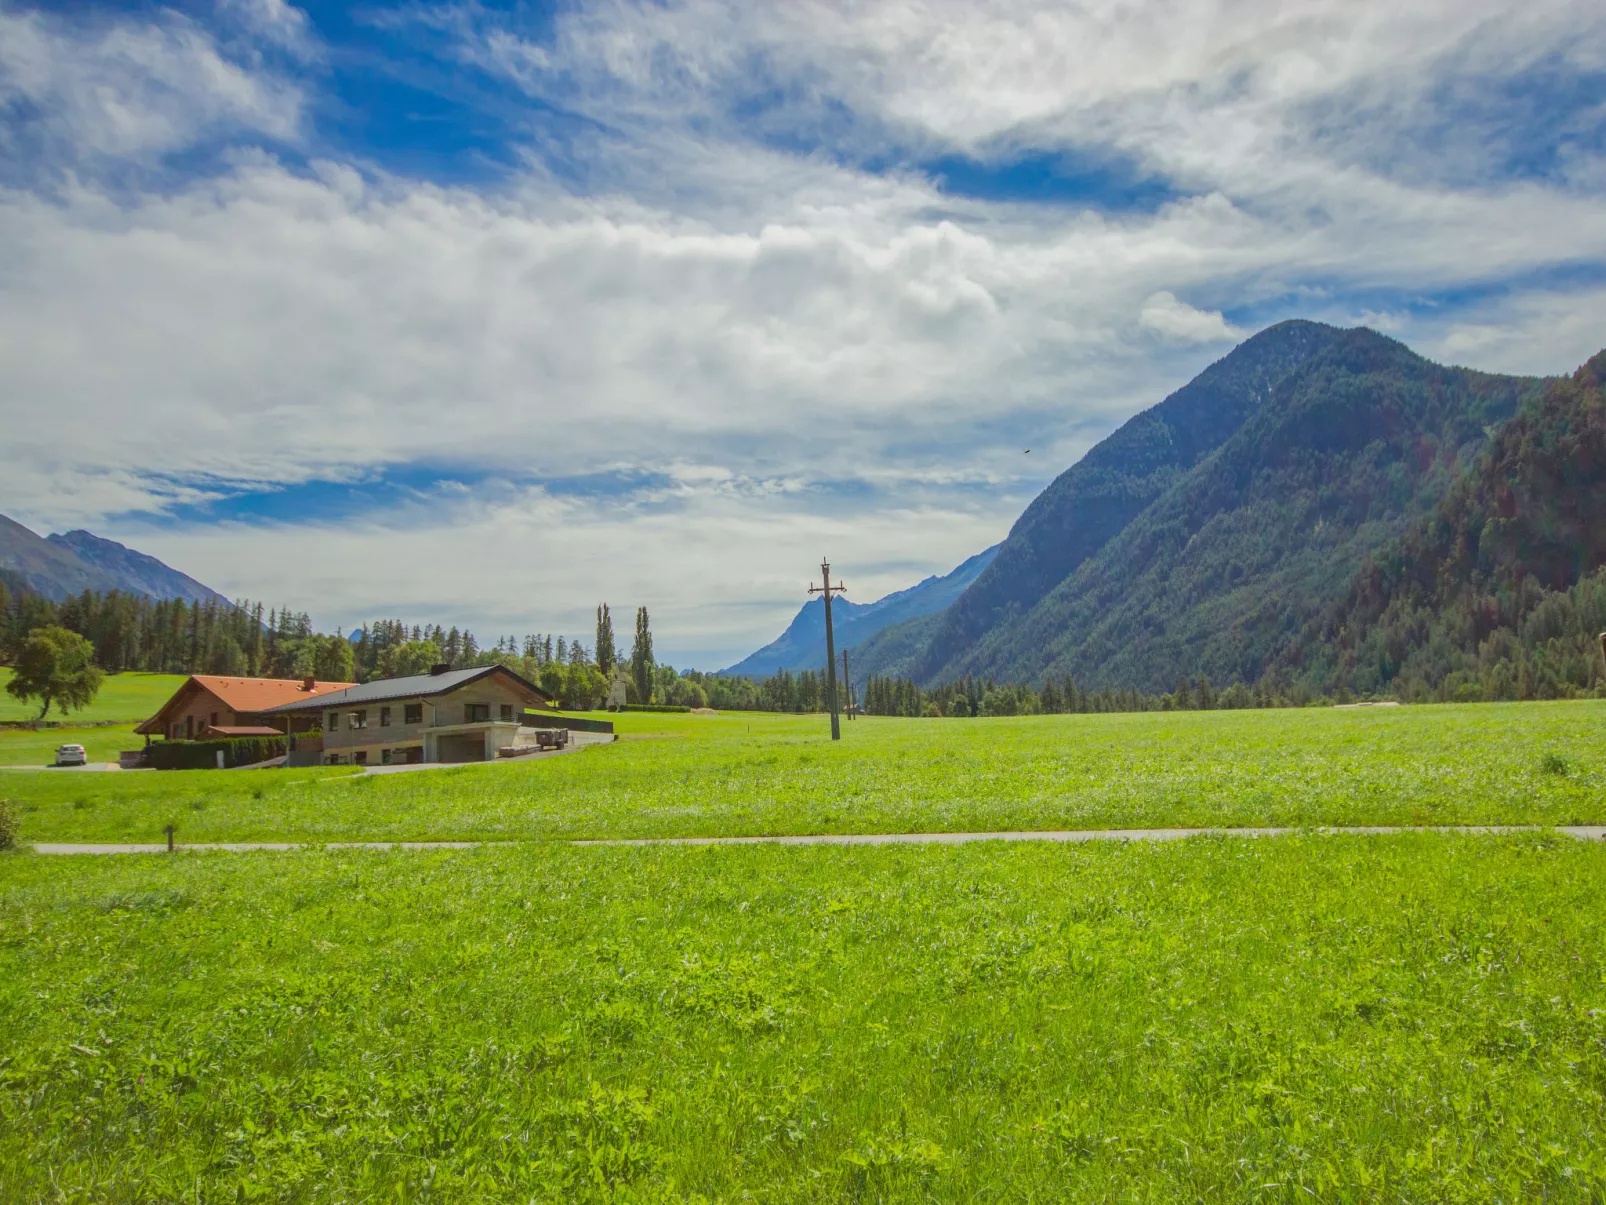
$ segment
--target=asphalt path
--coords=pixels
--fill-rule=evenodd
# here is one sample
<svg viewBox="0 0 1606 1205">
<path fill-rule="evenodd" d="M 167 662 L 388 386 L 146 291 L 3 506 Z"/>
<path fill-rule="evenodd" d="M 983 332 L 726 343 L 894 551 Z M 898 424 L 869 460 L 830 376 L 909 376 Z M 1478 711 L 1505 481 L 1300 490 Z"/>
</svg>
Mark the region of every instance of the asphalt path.
<svg viewBox="0 0 1606 1205">
<path fill-rule="evenodd" d="M 986 841 L 1010 842 L 1029 841 L 1076 843 L 1095 841 L 1170 841 L 1202 836 L 1271 837 L 1305 834 L 1347 836 L 1387 835 L 1414 832 L 1499 835 L 1551 831 L 1582 840 L 1606 840 L 1606 826 L 1473 825 L 1469 826 L 1354 826 L 1120 829 L 870 834 L 832 834 L 575 840 L 568 843 L 577 846 L 733 845 L 820 845 L 963 844 Z M 174 845 L 174 852 L 224 852 L 289 851 L 308 848 L 347 849 L 459 850 L 489 845 L 543 844 L 551 842 L 406 841 L 316 842 L 187 843 Z M 167 853 L 167 844 L 33 843 L 33 852 L 46 855 Z"/>
</svg>

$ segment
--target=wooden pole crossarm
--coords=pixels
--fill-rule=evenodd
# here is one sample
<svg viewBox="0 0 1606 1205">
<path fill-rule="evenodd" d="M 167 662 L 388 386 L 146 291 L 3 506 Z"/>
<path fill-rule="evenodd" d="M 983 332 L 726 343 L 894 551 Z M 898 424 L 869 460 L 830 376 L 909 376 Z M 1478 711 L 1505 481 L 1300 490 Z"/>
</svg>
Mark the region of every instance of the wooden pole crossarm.
<svg viewBox="0 0 1606 1205">
<path fill-rule="evenodd" d="M 822 584 L 818 587 L 810 585 L 807 592 L 811 595 L 817 593 L 822 595 L 824 611 L 826 646 L 826 687 L 830 711 L 832 740 L 840 740 L 840 729 L 837 696 L 834 641 L 831 601 L 833 593 L 845 593 L 845 584 L 839 583 L 833 586 L 830 579 L 830 564 L 822 559 Z"/>
</svg>

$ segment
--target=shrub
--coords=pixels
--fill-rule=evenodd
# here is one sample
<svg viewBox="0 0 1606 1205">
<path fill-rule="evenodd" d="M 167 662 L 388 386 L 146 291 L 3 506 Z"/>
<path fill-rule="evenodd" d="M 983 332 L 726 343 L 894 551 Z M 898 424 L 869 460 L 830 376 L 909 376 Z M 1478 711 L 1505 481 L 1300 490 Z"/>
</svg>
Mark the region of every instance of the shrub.
<svg viewBox="0 0 1606 1205">
<path fill-rule="evenodd" d="M 617 709 L 626 712 L 681 713 L 688 713 L 693 709 L 689 706 L 683 705 L 658 705 L 636 704 L 625 704 Z"/>
<path fill-rule="evenodd" d="M 218 753 L 222 752 L 224 768 L 255 764 L 286 753 L 286 740 L 282 737 L 241 737 L 221 740 L 201 741 L 184 741 L 172 740 L 156 742 L 149 747 L 148 764 L 157 769 L 216 769 Z"/>
<path fill-rule="evenodd" d="M 0 850 L 7 850 L 15 845 L 20 826 L 20 821 L 17 809 L 9 800 L 0 799 Z"/>
</svg>

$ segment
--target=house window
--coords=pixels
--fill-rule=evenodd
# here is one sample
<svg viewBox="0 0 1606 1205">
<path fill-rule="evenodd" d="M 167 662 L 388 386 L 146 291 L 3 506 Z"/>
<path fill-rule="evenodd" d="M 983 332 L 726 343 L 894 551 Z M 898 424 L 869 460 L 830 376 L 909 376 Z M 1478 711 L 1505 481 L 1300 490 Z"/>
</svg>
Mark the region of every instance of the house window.
<svg viewBox="0 0 1606 1205">
<path fill-rule="evenodd" d="M 423 709 L 423 703 L 405 704 L 404 715 L 404 722 L 410 725 L 422 723 L 423 719 L 422 713 Z"/>
<path fill-rule="evenodd" d="M 391 707 L 382 707 L 380 710 L 380 718 L 379 723 L 381 727 L 387 727 L 391 725 Z"/>
<path fill-rule="evenodd" d="M 327 757 L 327 765 L 337 765 L 341 764 L 340 754 L 335 753 L 330 753 Z"/>
<path fill-rule="evenodd" d="M 211 712 L 209 718 L 209 724 L 214 727 L 217 726 L 218 718 L 218 712 Z"/>
<path fill-rule="evenodd" d="M 349 727 L 352 729 L 359 729 L 366 728 L 367 724 L 367 717 L 365 709 L 364 710 L 354 711 L 349 714 Z"/>
<path fill-rule="evenodd" d="M 353 764 L 366 765 L 368 758 L 368 754 L 366 750 L 361 750 L 353 753 Z"/>
<path fill-rule="evenodd" d="M 392 750 L 388 748 L 381 750 L 381 763 L 384 765 L 390 765 L 392 762 Z"/>
<path fill-rule="evenodd" d="M 465 723 L 474 723 L 489 722 L 489 704 L 479 703 L 464 704 L 465 716 Z"/>
<path fill-rule="evenodd" d="M 338 730 L 340 725 L 338 712 L 331 711 L 328 715 L 328 730 L 332 733 Z"/>
<path fill-rule="evenodd" d="M 513 705 L 505 703 L 500 705 L 500 717 L 501 721 L 506 722 L 512 721 L 514 717 L 513 712 Z"/>
</svg>

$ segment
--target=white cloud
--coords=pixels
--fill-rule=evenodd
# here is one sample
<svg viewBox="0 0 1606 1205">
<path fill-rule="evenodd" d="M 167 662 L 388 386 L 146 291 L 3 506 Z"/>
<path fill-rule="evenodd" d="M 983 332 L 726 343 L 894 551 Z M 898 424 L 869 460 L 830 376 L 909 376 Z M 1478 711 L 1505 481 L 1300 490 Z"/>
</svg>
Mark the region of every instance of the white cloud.
<svg viewBox="0 0 1606 1205">
<path fill-rule="evenodd" d="M 300 57 L 311 57 L 316 49 L 310 21 L 305 11 L 283 0 L 219 0 L 220 10 L 238 19 L 248 30 L 269 43 Z"/>
<path fill-rule="evenodd" d="M 1162 290 L 1149 297 L 1140 311 L 1139 320 L 1141 325 L 1166 337 L 1185 342 L 1204 342 L 1240 339 L 1245 333 L 1228 323 L 1220 312 L 1200 310 L 1179 299 L 1171 292 Z"/>
<path fill-rule="evenodd" d="M 10 133 L 0 137 L 0 147 L 21 152 L 20 140 L 33 130 L 37 139 L 29 144 L 37 165 L 100 159 L 142 161 L 190 146 L 200 138 L 245 129 L 285 141 L 295 138 L 301 121 L 301 90 L 281 79 L 243 67 L 224 56 L 209 33 L 182 16 L 167 11 L 148 21 L 125 20 L 81 28 L 34 12 L 0 9 L 0 108 L 10 109 Z"/>
<path fill-rule="evenodd" d="M 1606 202 L 1576 185 L 1600 165 L 1575 151 L 1565 179 L 1461 185 L 1437 172 L 1400 173 L 1363 155 L 1363 118 L 1396 140 L 1431 118 L 1437 84 L 1516 72 L 1549 52 L 1579 61 L 1603 54 L 1602 13 L 1581 3 L 1459 4 L 1113 2 L 744 5 L 692 2 L 565 8 L 550 39 L 535 43 L 474 8 L 438 23 L 463 37 L 462 54 L 596 124 L 574 146 L 587 185 L 570 189 L 539 164 L 490 191 L 389 178 L 336 156 L 294 171 L 265 153 L 237 150 L 227 171 L 161 191 L 111 190 L 89 169 L 48 192 L 0 190 L 0 510 L 41 528 L 85 524 L 239 488 L 365 478 L 420 464 L 519 481 L 621 471 L 664 478 L 619 500 L 581 502 L 538 492 L 424 498 L 400 515 L 239 531 L 159 528 L 111 530 L 221 588 L 309 606 L 327 623 L 392 612 L 504 628 L 563 626 L 602 598 L 653 605 L 666 647 L 724 662 L 775 634 L 793 609 L 787 583 L 825 553 L 877 594 L 946 568 L 999 538 L 1034 486 L 1124 417 L 1177 387 L 1243 332 L 1227 319 L 1300 296 L 1299 315 L 1340 319 L 1382 304 L 1397 338 L 1479 367 L 1566 371 L 1598 347 L 1599 297 L 1533 287 L 1444 313 L 1372 295 L 1465 289 L 1606 258 Z M 303 94 L 253 52 L 171 14 L 86 27 L 0 8 L 0 102 L 33 106 L 49 163 L 150 162 L 209 137 L 306 142 Z M 974 201 L 946 195 L 918 173 L 857 171 L 854 158 L 890 148 L 1006 159 L 1019 149 L 1122 158 L 1188 194 L 1149 213 Z M 233 0 L 232 21 L 269 48 L 316 57 L 305 15 L 279 0 Z M 842 161 L 773 148 L 822 140 Z M 870 499 L 847 518 L 838 485 Z"/>
</svg>

